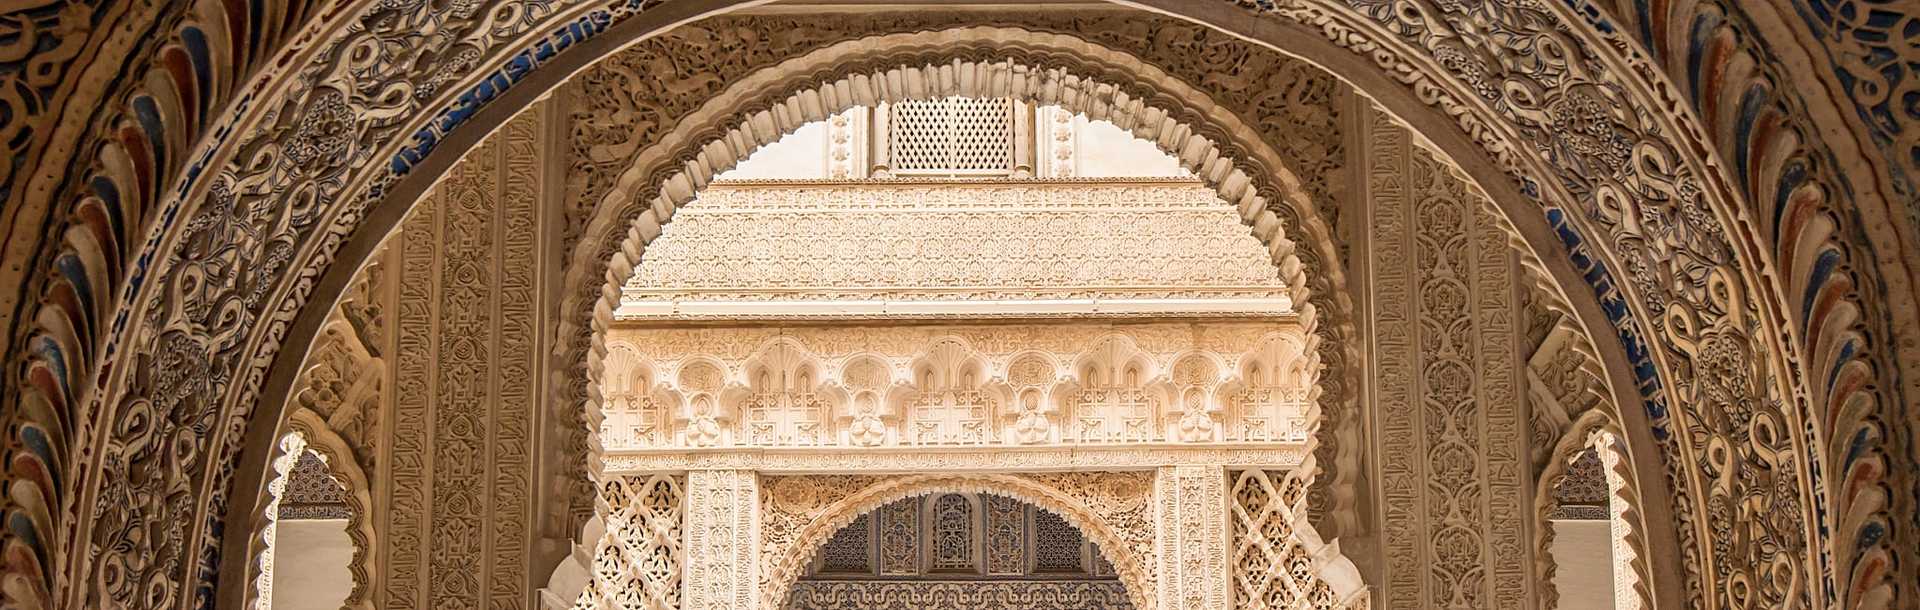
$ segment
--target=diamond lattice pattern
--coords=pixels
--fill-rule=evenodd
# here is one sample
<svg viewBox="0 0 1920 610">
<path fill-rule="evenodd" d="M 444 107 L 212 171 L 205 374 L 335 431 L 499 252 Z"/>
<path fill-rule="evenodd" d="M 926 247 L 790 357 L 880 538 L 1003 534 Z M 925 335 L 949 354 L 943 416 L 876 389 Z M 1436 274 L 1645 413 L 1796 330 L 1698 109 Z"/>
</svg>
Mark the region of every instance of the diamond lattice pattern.
<svg viewBox="0 0 1920 610">
<path fill-rule="evenodd" d="M 1002 175 L 1011 173 L 1014 163 L 1014 105 L 1011 99 L 978 99 L 955 97 L 944 99 L 900 102 L 893 106 L 890 117 L 888 146 L 895 173 L 906 174 L 953 175 Z"/>
</svg>

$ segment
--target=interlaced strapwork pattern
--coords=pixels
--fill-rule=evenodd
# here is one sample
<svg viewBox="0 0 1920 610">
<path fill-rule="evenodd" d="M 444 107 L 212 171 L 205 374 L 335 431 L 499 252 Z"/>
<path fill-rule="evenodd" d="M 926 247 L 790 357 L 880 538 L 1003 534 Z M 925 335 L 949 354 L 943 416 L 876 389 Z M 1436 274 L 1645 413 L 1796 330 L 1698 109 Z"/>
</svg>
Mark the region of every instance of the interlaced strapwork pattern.
<svg viewBox="0 0 1920 610">
<path fill-rule="evenodd" d="M 822 548 L 820 573 L 866 573 L 872 571 L 872 563 L 870 559 L 872 549 L 871 514 L 863 514 L 834 534 Z"/>
<path fill-rule="evenodd" d="M 607 531 L 595 551 L 591 580 L 574 605 L 572 610 L 678 610 L 681 606 L 683 483 L 675 476 L 657 475 L 646 478 L 614 478 L 603 485 L 602 492 L 612 509 L 606 516 Z"/>
<path fill-rule="evenodd" d="M 880 509 L 880 553 L 881 573 L 888 575 L 910 575 L 918 572 L 919 538 L 918 499 L 909 498 L 894 502 Z"/>
<path fill-rule="evenodd" d="M 1048 511 L 1035 511 L 1034 516 L 1034 550 L 1036 572 L 1069 572 L 1082 570 L 1084 539 L 1080 532 L 1061 517 Z"/>
<path fill-rule="evenodd" d="M 945 99 L 901 102 L 893 105 L 890 116 L 888 146 L 894 169 L 898 173 L 990 175 L 1011 173 L 1014 163 L 1014 105 L 1011 99 L 978 99 L 954 97 Z"/>
<path fill-rule="evenodd" d="M 1318 567 L 1296 538 L 1295 527 L 1304 521 L 1304 488 L 1295 478 L 1270 476 L 1266 471 L 1248 470 L 1236 473 L 1231 498 L 1233 597 L 1236 608 L 1247 610 L 1330 610 L 1339 607 L 1333 590 L 1318 577 Z"/>
</svg>

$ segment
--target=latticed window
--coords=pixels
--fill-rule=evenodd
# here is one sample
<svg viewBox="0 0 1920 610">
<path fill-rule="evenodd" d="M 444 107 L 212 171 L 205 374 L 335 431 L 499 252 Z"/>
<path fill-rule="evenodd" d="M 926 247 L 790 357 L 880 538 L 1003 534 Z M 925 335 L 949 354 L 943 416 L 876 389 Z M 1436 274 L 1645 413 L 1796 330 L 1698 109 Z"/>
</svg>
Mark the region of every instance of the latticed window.
<svg viewBox="0 0 1920 610">
<path fill-rule="evenodd" d="M 1086 543 L 1083 535 L 1063 518 L 1049 511 L 1040 510 L 1033 513 L 1034 536 L 1033 553 L 1035 559 L 1034 572 L 1079 572 L 1084 570 L 1083 560 Z"/>
<path fill-rule="evenodd" d="M 837 532 L 822 548 L 819 572 L 824 573 L 838 573 L 865 574 L 872 570 L 871 553 L 872 549 L 871 534 L 871 514 L 863 514 Z"/>
<path fill-rule="evenodd" d="M 900 102 L 892 105 L 889 119 L 887 148 L 895 173 L 906 175 L 1006 175 L 1012 173 L 1015 165 L 1015 103 L 1009 98 L 980 99 L 953 97 L 944 99 Z"/>
<path fill-rule="evenodd" d="M 1081 531 L 1060 515 L 1010 497 L 981 493 L 944 493 L 898 500 L 860 516 L 827 539 L 801 580 L 851 581 L 875 579 L 902 583 L 909 579 L 1050 581 L 1055 580 L 1114 580 L 1114 569 Z"/>
</svg>

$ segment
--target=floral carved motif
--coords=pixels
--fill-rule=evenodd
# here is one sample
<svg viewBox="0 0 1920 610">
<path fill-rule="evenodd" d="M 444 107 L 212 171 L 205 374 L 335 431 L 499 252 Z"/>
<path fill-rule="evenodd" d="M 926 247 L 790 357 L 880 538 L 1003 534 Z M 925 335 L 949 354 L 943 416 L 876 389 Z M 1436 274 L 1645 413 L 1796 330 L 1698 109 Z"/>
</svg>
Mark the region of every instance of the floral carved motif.
<svg viewBox="0 0 1920 610">
<path fill-rule="evenodd" d="M 891 75 L 884 74 L 895 60 L 885 59 L 870 65 L 840 61 L 831 65 L 836 74 L 852 75 L 842 84 L 809 91 L 816 80 L 811 72 L 803 84 L 787 84 L 792 90 L 765 96 L 744 106 L 749 110 L 766 107 L 781 107 L 784 112 L 761 112 L 755 120 L 771 121 L 776 132 L 736 129 L 730 134 L 708 133 L 675 122 L 667 141 L 707 142 L 699 148 L 688 147 L 686 154 L 698 158 L 692 166 L 676 163 L 658 164 L 646 160 L 664 159 L 658 149 L 637 153 L 639 161 L 612 162 L 619 157 L 600 154 L 575 155 L 615 169 L 638 165 L 625 175 L 648 176 L 633 188 L 617 190 L 601 203 L 586 231 L 588 242 L 576 249 L 577 271 L 583 290 L 565 310 L 581 315 L 572 349 L 584 351 L 600 339 L 596 332 L 604 323 L 588 315 L 603 294 L 584 288 L 603 276 L 601 264 L 612 256 L 613 279 L 621 279 L 635 258 L 615 250 L 635 252 L 654 235 L 677 207 L 685 204 L 692 192 L 673 185 L 704 183 L 713 173 L 726 168 L 780 130 L 793 129 L 809 115 L 810 96 L 819 95 L 834 109 L 848 103 L 844 92 L 857 90 L 856 99 L 880 100 L 915 95 L 884 87 L 868 90 L 868 83 L 882 83 L 900 79 L 937 79 L 944 71 L 893 68 Z M 1207 167 L 1194 167 L 1204 177 L 1224 176 L 1215 184 L 1224 198 L 1241 206 L 1264 210 L 1252 223 L 1259 235 L 1285 227 L 1298 228 L 1310 236 L 1326 236 L 1328 232 L 1318 213 L 1301 214 L 1294 211 L 1302 206 L 1332 205 L 1324 200 L 1311 201 L 1299 185 L 1324 178 L 1291 172 L 1282 157 L 1264 144 L 1237 142 L 1233 135 L 1256 130 L 1242 126 L 1241 119 L 1207 110 L 1181 109 L 1165 112 L 1141 100 L 1170 98 L 1140 93 L 1119 98 L 1110 107 L 1103 94 L 1074 97 L 1087 106 L 1072 109 L 1110 118 L 1141 134 L 1162 133 L 1160 125 L 1181 121 L 1180 140 L 1160 143 L 1168 150 L 1187 151 L 1188 159 L 1206 159 Z M 1343 157 L 1337 153 L 1343 145 L 1335 130 L 1318 128 L 1338 123 L 1337 100 L 1344 95 L 1330 80 L 1321 80 L 1300 63 L 1250 47 L 1237 47 L 1234 40 L 1210 41 L 1208 29 L 1175 24 L 1166 26 L 1178 35 L 1161 37 L 1158 23 L 1144 31 L 1137 29 L 1141 22 L 1133 18 L 1090 17 L 1069 22 L 1108 26 L 1095 29 L 1125 39 L 1114 43 L 1117 48 L 1150 51 L 1176 63 L 1197 55 L 1136 43 L 1151 41 L 1192 41 L 1215 61 L 1204 65 L 1209 70 L 1244 63 L 1244 68 L 1233 75 L 1208 71 L 1182 73 L 1190 82 L 1215 81 L 1241 77 L 1260 84 L 1264 95 L 1227 98 L 1260 100 L 1278 114 L 1258 115 L 1258 130 L 1293 134 L 1277 141 L 1302 148 L 1307 165 L 1337 167 Z M 1325 326 L 1315 325 L 1336 341 L 1317 344 L 1314 349 L 1336 368 L 1332 376 L 1338 378 L 1352 373 L 1340 363 L 1353 361 L 1340 338 L 1350 333 L 1345 322 L 1346 301 L 1332 286 L 1338 286 L 1339 265 L 1322 265 L 1316 261 L 1339 260 L 1331 239 L 1313 239 L 1313 246 L 1325 252 L 1293 254 L 1291 242 L 1275 233 L 1277 258 L 1283 270 L 1302 270 L 1287 260 L 1301 260 L 1306 271 L 1285 279 L 1295 291 L 1295 303 L 1313 302 L 1315 311 L 1331 317 Z M 861 25 L 857 19 L 828 25 L 809 23 L 789 28 L 779 27 L 781 20 L 756 18 L 715 22 L 716 28 L 704 29 L 692 37 L 694 48 L 735 48 L 744 40 L 772 40 L 772 46 L 747 45 L 727 56 L 755 66 L 771 52 L 792 43 L 795 54 L 847 34 L 834 28 Z M 1351 470 L 1357 457 L 1351 450 L 1343 450 L 1331 432 L 1319 436 L 1318 449 L 1324 457 L 1315 468 Z M 633 102 L 629 99 L 612 99 L 613 106 L 600 107 L 591 103 L 575 113 L 592 114 L 604 129 L 612 126 L 604 117 L 632 115 L 653 117 L 661 115 L 650 108 L 636 113 L 612 109 Z M 1329 379 L 1322 398 L 1333 404 L 1344 404 L 1351 399 L 1354 384 L 1344 379 Z M 1123 84 L 1141 78 L 1132 69 L 1118 70 L 1111 66 L 1088 64 L 1082 68 Z M 1355 497 L 1350 489 L 1331 493 L 1316 493 L 1315 498 L 1329 498 L 1334 507 L 1351 505 Z M 1328 420 L 1339 423 L 1343 435 L 1357 439 L 1357 419 L 1328 416 Z M 926 17 L 894 15 L 875 21 L 880 30 L 895 26 L 895 18 L 911 24 Z M 1025 51 L 996 44 L 994 53 L 1027 62 Z M 1033 82 L 1017 82 L 1011 86 L 1018 96 L 1036 95 Z M 705 73 L 698 75 L 696 88 L 712 89 L 718 85 Z M 970 94 L 959 81 L 930 87 Z M 636 51 L 636 58 L 657 57 L 664 52 L 656 49 L 645 52 Z M 642 132 L 658 128 L 659 121 L 642 122 Z M 623 141 L 632 134 L 616 129 L 610 135 Z M 950 53 L 925 61 L 936 64 L 948 62 Z M 1195 152 L 1202 149 L 1220 151 L 1221 158 Z M 1186 87 L 1178 81 L 1168 84 L 1156 82 L 1155 87 Z M 574 387 L 572 397 L 586 396 L 585 388 Z M 1199 64 L 1182 64 L 1174 72 L 1203 66 Z M 1045 62 L 1057 62 L 1064 56 L 1050 53 Z M 721 74 L 741 67 L 730 65 L 716 69 Z M 681 43 L 668 40 L 659 42 L 665 49 Z M 988 51 L 978 50 L 959 55 L 966 58 Z M 1347 515 L 1352 511 L 1328 509 L 1332 514 Z M 1207 115 L 1208 120 L 1188 120 L 1176 117 L 1200 117 Z M 582 207 L 591 207 L 597 201 L 590 198 Z M 1005 41 L 1007 34 L 993 36 L 994 40 Z M 630 233 L 627 220 L 637 218 Z M 594 188 L 584 188 L 586 193 L 599 192 Z M 692 174 L 675 174 L 684 168 Z M 1327 171 L 1326 176 L 1337 176 L 1338 172 Z M 1032 31 L 1049 31 L 1044 26 Z M 573 184 L 589 184 L 576 179 Z"/>
<path fill-rule="evenodd" d="M 306 5 L 266 2 L 227 14 L 235 25 L 201 19 L 203 3 L 22 4 L 7 22 L 26 24 L 6 60 L 47 59 L 21 76 L 42 97 L 57 83 L 115 83 L 9 116 L 9 130 L 34 126 L 20 160 L 41 176 L 73 175 L 60 189 L 24 189 L 29 200 L 74 196 L 74 211 L 45 224 L 83 247 L 47 247 L 27 266 L 44 294 L 8 335 L 29 363 L 17 367 L 33 395 L 7 398 L 9 407 L 45 403 L 64 413 L 8 408 L 16 459 L 47 461 L 63 480 L 10 479 L 26 497 L 113 498 L 125 501 L 62 508 L 7 543 L 98 550 L 69 570 L 29 563 L 30 583 L 7 594 L 88 605 L 140 600 L 151 605 L 202 605 L 216 586 L 218 516 L 258 385 L 290 321 L 365 208 L 485 101 L 559 50 L 628 16 L 637 2 L 591 13 L 572 3 L 340 3 L 315 16 Z M 1588 233 L 1577 219 L 1562 232 L 1586 238 L 1577 255 L 1638 276 L 1616 279 L 1627 297 L 1600 289 L 1632 340 L 1662 362 L 1643 361 L 1650 415 L 1662 426 L 1670 403 L 1680 415 L 1668 450 L 1688 566 L 1732 565 L 1739 574 L 1692 573 L 1692 601 L 1704 607 L 1813 603 L 1829 594 L 1846 607 L 1911 597 L 1914 498 L 1908 474 L 1888 464 L 1913 457 L 1894 384 L 1911 389 L 1920 377 L 1894 375 L 1919 343 L 1894 341 L 1887 319 L 1911 326 L 1913 311 L 1885 303 L 1911 293 L 1900 280 L 1878 277 L 1864 237 L 1886 232 L 1861 225 L 1886 214 L 1858 204 L 1825 143 L 1846 127 L 1813 128 L 1786 62 L 1755 50 L 1781 33 L 1749 31 L 1737 1 L 1676 2 L 1657 15 L 1551 3 L 1249 2 L 1351 47 L 1447 111 L 1468 112 L 1459 95 L 1506 95 L 1499 124 L 1474 122 L 1465 128 L 1496 154 L 1533 154 L 1566 163 L 1565 181 L 1602 184 L 1607 193 L 1673 192 L 1750 201 L 1754 209 L 1715 205 L 1712 229 L 1692 235 L 1650 227 L 1683 215 L 1618 213 L 1619 232 Z M 1692 487 L 1701 463 L 1683 454 L 1694 438 L 1736 439 L 1739 476 L 1711 489 Z M 73 459 L 30 451 L 33 429 L 70 439 L 108 438 L 137 421 L 163 422 L 149 434 Z M 1671 254 L 1668 245 L 1722 234 L 1756 256 L 1739 268 Z M 1675 331 L 1641 328 L 1674 312 L 1665 304 L 1628 306 L 1625 299 L 1659 299 L 1662 278 L 1688 283 L 1684 308 L 1699 316 Z M 347 154 L 299 168 L 280 153 L 326 139 L 329 128 L 355 134 Z M 346 91 L 353 123 L 304 128 L 301 105 Z M 1681 165 L 1712 171 L 1672 182 L 1609 174 Z M 1716 422 L 1777 422 L 1794 436 L 1755 446 L 1746 428 Z M 103 184 L 129 203 L 109 211 L 79 193 Z M 127 102 L 90 123 L 53 119 L 88 114 L 94 98 Z M 153 558 L 122 579 L 98 578 L 124 556 Z M 461 75 L 492 69 L 482 95 L 453 90 Z M 1868 79 L 1844 91 L 1872 109 L 1886 101 Z M 1608 130 L 1653 163 L 1607 165 L 1619 152 Z M 1513 146 L 1497 130 L 1530 125 L 1539 147 Z M 1571 215 L 1606 214 L 1623 199 L 1596 197 Z M 1761 523 L 1740 536 L 1711 531 L 1710 522 Z M 102 57 L 82 75 L 65 73 L 71 57 Z M 191 500 L 188 519 L 163 517 L 176 497 Z M 260 65 L 309 67 L 249 80 Z M 1542 41 L 1566 55 L 1509 47 L 1517 41 Z M 1681 114 L 1688 103 L 1713 122 L 1703 127 Z M 198 447 L 207 451 L 141 453 L 140 447 Z M 61 298 L 81 283 L 92 287 L 92 298 Z M 1449 79 L 1425 77 L 1441 54 Z M 1871 13 L 1807 10 L 1810 19 Z M 1752 269 L 1776 269 L 1775 284 L 1748 274 Z M 510 72 L 495 60 L 525 50 Z M 163 149 L 144 157 L 127 152 L 144 143 Z M 1571 120 L 1536 121 L 1542 108 Z M 1719 60 L 1700 71 L 1699 48 Z M 63 151 L 42 164 L 32 150 Z M 1910 124 L 1893 111 L 1887 130 Z M 422 130 L 436 107 L 446 119 Z M 221 203 L 239 191 L 248 205 Z"/>
<path fill-rule="evenodd" d="M 956 301 L 1118 299 L 1213 300 L 1220 304 L 1219 316 L 1291 312 L 1290 292 L 1267 250 L 1214 190 L 1187 179 L 1114 183 L 1049 181 L 939 182 L 831 182 L 804 184 L 776 181 L 718 184 L 702 191 L 695 203 L 676 214 L 671 230 L 647 246 L 645 257 L 624 287 L 618 318 L 766 316 L 740 312 L 738 305 L 702 315 L 690 310 L 704 301 Z M 973 315 L 1036 315 L 1030 309 L 984 314 Z M 1145 307 L 1138 315 L 1180 313 Z"/>
</svg>

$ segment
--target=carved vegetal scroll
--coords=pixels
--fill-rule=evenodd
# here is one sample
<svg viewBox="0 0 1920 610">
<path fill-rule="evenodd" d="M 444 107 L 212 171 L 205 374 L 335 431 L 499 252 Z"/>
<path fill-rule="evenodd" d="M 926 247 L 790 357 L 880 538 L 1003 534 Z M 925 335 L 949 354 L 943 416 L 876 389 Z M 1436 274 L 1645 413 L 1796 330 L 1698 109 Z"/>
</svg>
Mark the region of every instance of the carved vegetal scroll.
<svg viewBox="0 0 1920 610">
<path fill-rule="evenodd" d="M 811 23 L 782 28 L 778 19 L 746 19 L 729 23 L 691 41 L 660 37 L 635 50 L 630 63 L 583 79 L 593 99 L 577 112 L 584 128 L 575 140 L 590 149 L 575 155 L 585 196 L 579 210 L 594 215 L 586 232 L 593 246 L 576 250 L 582 287 L 605 276 L 620 280 L 638 260 L 635 254 L 696 192 L 668 185 L 701 184 L 771 138 L 814 116 L 810 106 L 795 101 L 819 95 L 831 112 L 849 103 L 848 90 L 867 103 L 917 98 L 896 88 L 869 89 L 867 83 L 904 79 L 915 92 L 947 71 L 921 71 L 886 60 L 869 65 L 850 64 L 828 49 L 863 27 L 899 27 L 918 32 L 939 24 L 891 14 L 866 25 L 852 19 L 825 27 Z M 1272 231 L 1294 226 L 1315 237 L 1328 234 L 1319 214 L 1296 212 L 1304 206 L 1334 210 L 1337 191 L 1343 144 L 1336 128 L 1345 90 L 1300 63 L 1256 49 L 1223 57 L 1200 51 L 1234 46 L 1233 39 L 1212 40 L 1208 29 L 1158 21 L 1142 32 L 1133 16 L 1103 15 L 1089 18 L 1109 49 L 1095 47 L 1087 58 L 1131 51 L 1155 56 L 1168 53 L 1156 40 L 1178 41 L 1167 65 L 1175 74 L 1137 73 L 1138 61 L 1109 65 L 1096 61 L 1069 68 L 1116 79 L 1113 85 L 1147 81 L 1150 90 L 1181 92 L 1170 95 L 1124 97 L 1108 102 L 1105 94 L 1061 95 L 1075 105 L 1068 110 L 1112 118 L 1141 134 L 1159 133 L 1162 148 L 1178 152 L 1227 199 L 1244 208 L 1257 234 L 1271 237 L 1275 260 L 1291 273 L 1303 263 L 1314 272 L 1295 274 L 1313 285 L 1293 284 L 1298 302 L 1310 302 L 1333 321 L 1321 328 L 1334 335 L 1345 333 L 1347 303 L 1338 296 L 1340 265 L 1322 263 L 1340 258 L 1333 240 L 1315 240 L 1317 252 L 1295 252 L 1290 239 Z M 683 97 L 653 102 L 624 87 L 682 44 L 705 45 L 765 39 L 792 54 L 800 80 L 784 80 L 748 108 L 781 107 L 783 111 L 742 116 L 739 123 L 773 128 L 734 130 L 715 139 L 680 121 L 692 111 Z M 1063 51 L 1044 54 L 1050 65 L 1075 54 L 1082 43 L 1051 32 L 1081 29 L 1080 24 L 1057 24 L 1032 30 L 961 28 L 940 35 L 990 41 L 995 53 L 1008 53 L 1008 41 L 1025 39 L 1034 50 L 1064 43 Z M 1219 99 L 1245 102 L 1245 107 L 1161 110 L 1145 100 L 1187 99 L 1189 83 L 1266 91 L 1263 95 L 1228 95 Z M 1328 431 L 1318 445 L 1326 468 L 1350 473 L 1354 451 L 1337 451 L 1343 442 L 1355 446 L 1357 418 L 1339 418 L 1341 409 L 1327 416 L 1347 442 Z M 727 78 L 705 73 L 643 87 L 646 93 L 724 92 Z M 664 148 L 641 148 L 636 133 L 660 133 L 663 140 L 690 142 L 687 156 L 698 152 L 696 163 L 659 165 L 651 161 L 674 156 Z M 569 349 L 584 351 L 596 345 L 605 321 L 584 313 L 573 325 L 581 332 Z M 1006 89 L 1016 96 L 1055 95 L 1034 87 L 1039 72 L 1016 67 Z M 1344 341 L 1313 345 L 1339 376 L 1351 373 Z M 583 289 L 567 310 L 587 313 L 605 296 L 608 311 L 615 306 L 600 290 Z M 973 80 L 954 80 L 923 88 L 969 96 L 984 95 Z M 1352 381 L 1329 380 L 1324 398 L 1342 404 L 1352 396 Z M 1236 139 L 1240 133 L 1270 133 L 1287 148 L 1280 154 L 1256 140 Z M 1002 68 L 955 55 L 960 74 Z M 1347 507 L 1357 497 L 1350 485 L 1335 493 L 1315 495 Z M 755 55 L 720 69 L 753 71 L 763 56 Z M 819 87 L 819 70 L 848 77 L 834 84 Z M 1029 437 L 1047 433 L 1040 418 L 1027 417 Z M 605 117 L 643 116 L 642 126 L 606 121 Z M 1298 158 L 1314 169 L 1297 175 L 1290 168 Z M 1016 66 L 1028 60 L 1028 51 L 1011 52 Z M 600 195 L 619 176 L 622 185 Z M 1345 520 L 1350 511 L 1338 510 L 1333 518 Z M 1198 123 L 1174 117 L 1204 116 Z M 895 35 L 903 45 L 915 35 Z M 888 46 L 892 40 L 860 42 Z M 1235 65 L 1230 77 L 1220 66 Z"/>
<path fill-rule="evenodd" d="M 1154 476 L 1154 508 L 1159 581 L 1159 608 L 1167 610 L 1227 610 L 1229 597 L 1227 560 L 1229 540 L 1225 471 L 1217 467 L 1195 466 L 1176 466 L 1158 469 Z"/>
<path fill-rule="evenodd" d="M 514 119 L 475 148 L 425 197 L 383 252 L 385 310 L 381 319 L 392 331 L 391 344 L 381 353 L 391 402 L 379 421 L 380 444 L 392 458 L 379 463 L 373 474 L 383 480 L 380 522 L 381 586 L 374 596 L 377 607 L 403 609 L 466 607 L 522 608 L 526 606 L 537 501 L 548 491 L 535 483 L 537 393 L 547 364 L 540 352 L 546 286 L 540 281 L 555 262 L 539 244 L 556 220 L 543 210 L 541 161 L 550 146 L 543 138 L 552 108 L 543 105 Z"/>
<path fill-rule="evenodd" d="M 1534 581 L 1530 558 L 1530 487 L 1526 415 L 1521 375 L 1517 263 L 1506 233 L 1483 204 L 1484 198 L 1382 115 L 1368 124 L 1369 258 L 1374 319 L 1374 420 L 1380 422 L 1379 476 L 1385 513 L 1383 606 L 1392 607 L 1522 608 L 1530 602 Z"/>
<path fill-rule="evenodd" d="M 689 472 L 686 488 L 688 492 L 685 547 L 686 568 L 685 595 L 682 607 L 687 610 L 729 610 L 760 607 L 772 608 L 762 595 L 761 554 L 763 525 L 761 482 L 755 472 L 742 470 L 710 470 Z"/>
</svg>

